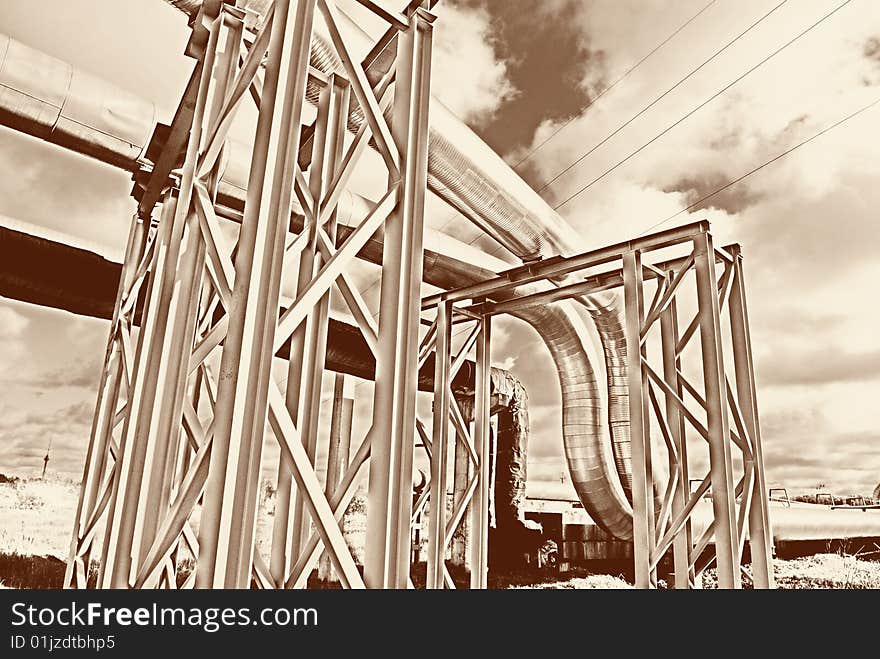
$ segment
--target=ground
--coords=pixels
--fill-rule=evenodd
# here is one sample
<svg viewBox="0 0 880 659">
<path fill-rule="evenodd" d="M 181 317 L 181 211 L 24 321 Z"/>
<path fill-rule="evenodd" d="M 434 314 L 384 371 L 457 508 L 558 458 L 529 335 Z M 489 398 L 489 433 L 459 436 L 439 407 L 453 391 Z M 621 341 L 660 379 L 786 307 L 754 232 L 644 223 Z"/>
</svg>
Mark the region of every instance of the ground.
<svg viewBox="0 0 880 659">
<path fill-rule="evenodd" d="M 0 583 L 10 587 L 60 587 L 70 540 L 70 533 L 78 499 L 78 485 L 68 480 L 51 477 L 44 481 L 37 479 L 20 479 L 14 482 L 0 482 Z M 819 554 L 790 560 L 774 560 L 774 570 L 778 587 L 784 589 L 880 589 L 880 562 L 844 554 Z M 555 589 L 619 589 L 633 587 L 624 579 L 614 574 L 592 574 L 580 568 L 563 576 L 547 571 L 536 574 L 520 574 L 495 580 L 495 587 Z M 264 544 L 271 531 L 271 497 L 264 497 L 258 535 Z M 356 546 L 363 533 L 362 510 L 357 510 L 347 528 L 349 542 Z M 714 573 L 707 569 L 703 585 L 709 589 L 714 586 Z"/>
<path fill-rule="evenodd" d="M 78 485 L 72 481 L 50 477 L 46 481 L 35 479 L 22 479 L 12 483 L 0 483 L 0 553 L 14 553 L 39 556 L 50 555 L 61 559 L 66 558 L 70 543 L 72 526 L 78 500 Z"/>
</svg>

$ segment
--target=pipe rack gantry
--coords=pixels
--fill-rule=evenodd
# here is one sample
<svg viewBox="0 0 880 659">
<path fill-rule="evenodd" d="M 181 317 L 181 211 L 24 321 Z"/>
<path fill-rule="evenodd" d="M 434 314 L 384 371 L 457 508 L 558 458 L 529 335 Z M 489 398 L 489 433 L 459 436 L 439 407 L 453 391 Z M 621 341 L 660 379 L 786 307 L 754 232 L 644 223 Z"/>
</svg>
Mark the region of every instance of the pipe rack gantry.
<svg viewBox="0 0 880 659">
<path fill-rule="evenodd" d="M 363 1 L 390 25 L 375 47 L 397 63 L 372 76 L 356 61 L 333 1 L 272 2 L 256 30 L 247 30 L 240 2 L 182 2 L 195 10 L 188 52 L 198 63 L 171 139 L 150 156 L 153 167 L 136 167 L 142 214 L 133 224 L 117 300 L 67 581 L 84 586 L 98 517 L 109 518 L 101 549 L 101 584 L 118 586 L 173 585 L 176 557 L 183 551 L 199 557 L 199 568 L 187 585 L 301 585 L 323 542 L 345 586 L 364 583 L 341 542 L 336 521 L 353 493 L 352 483 L 369 456 L 371 460 L 366 585 L 406 586 L 410 498 L 416 367 L 436 348 L 437 332 L 421 335 L 418 296 L 423 270 L 424 196 L 429 186 L 524 261 L 579 254 L 582 239 L 472 133 L 440 111 L 441 130 L 428 131 L 431 16 L 414 2 L 400 15 Z M 536 326 L 556 362 L 563 393 L 563 434 L 570 468 L 582 502 L 599 523 L 623 539 L 643 531 L 637 510 L 650 510 L 651 487 L 630 490 L 630 417 L 644 401 L 645 389 L 634 389 L 632 354 L 623 338 L 634 321 L 606 291 L 580 286 L 578 298 L 558 297 L 559 280 L 537 277 L 504 289 L 511 311 Z M 337 286 L 377 360 L 372 427 L 335 494 L 325 495 L 314 471 L 317 408 L 326 332 L 328 290 Z M 232 196 L 244 206 L 231 212 L 242 224 L 234 250 L 219 229 L 219 218 L 231 214 L 224 198 L 223 157 L 235 149 L 225 138 L 232 117 L 248 91 L 260 109 L 252 155 Z M 283 455 L 277 484 L 291 515 L 277 514 L 269 563 L 253 548 L 256 493 L 266 417 Z M 388 184 L 377 203 L 364 209 L 345 237 L 337 224 L 341 193 L 368 144 L 374 144 L 388 173 Z M 379 324 L 371 317 L 347 266 L 381 227 L 384 231 L 380 260 L 383 272 Z M 476 479 L 469 486 L 475 537 L 485 537 L 485 385 L 473 407 L 481 419 L 468 443 Z M 293 349 L 288 387 L 284 396 L 267 375 L 277 342 L 290 339 Z M 324 20 L 324 44 L 336 58 L 328 72 L 308 67 L 316 5 Z M 299 261 L 295 302 L 277 318 L 285 253 Z M 136 145 L 112 131 L 113 140 L 90 155 L 126 163 Z M 80 109 L 69 98 L 69 89 L 44 133 L 54 140 L 69 133 L 66 112 Z M 489 314 L 482 314 L 472 340 L 482 347 L 476 381 L 487 382 Z M 311 93 L 319 109 L 313 129 L 300 131 L 302 102 Z M 472 552 L 472 584 L 485 585 L 485 545 Z M 32 118 L 14 103 L 3 105 L 2 119 L 32 127 Z M 133 334 L 132 314 L 141 289 L 147 292 L 141 329 Z M 289 208 L 302 217 L 301 229 L 288 240 Z M 442 525 L 434 525 L 433 556 L 441 555 Z M 198 500 L 204 500 L 197 534 L 190 525 Z M 527 306 L 521 299 L 533 295 L 555 304 Z M 351 107 L 363 116 L 351 139 Z M 597 332 L 603 355 L 592 354 L 592 330 Z M 438 567 L 433 584 L 450 580 Z M 450 272 L 448 289 L 462 286 Z M 319 532 L 309 536 L 308 515 Z"/>
<path fill-rule="evenodd" d="M 614 288 L 623 288 L 626 313 L 625 338 L 633 454 L 634 561 L 636 587 L 657 587 L 657 566 L 670 549 L 673 554 L 675 588 L 692 588 L 705 568 L 716 563 L 719 588 L 738 588 L 745 573 L 756 588 L 773 588 L 772 543 L 745 294 L 743 266 L 739 245 L 714 248 L 708 222 L 699 222 L 579 254 L 515 268 L 478 284 L 429 296 L 423 302 L 423 309 L 435 309 L 439 334 L 458 313 L 478 324 L 484 338 L 483 353 L 489 351 L 487 329 L 495 316 Z M 708 469 L 694 492 L 689 489 L 695 464 L 688 454 L 687 435 L 696 433 L 708 445 Z M 659 507 L 653 501 L 656 470 L 651 452 L 662 437 L 669 475 Z M 695 543 L 692 534 L 692 520 L 697 502 L 711 491 L 712 517 Z M 435 382 L 435 429 L 445 424 L 444 370 L 438 366 Z M 524 295 L 505 295 L 522 283 L 553 279 L 557 286 L 546 291 Z M 655 253 L 672 248 L 685 249 L 684 256 L 658 261 Z M 678 329 L 682 310 L 695 307 L 695 312 L 683 333 Z M 726 310 L 729 322 L 730 345 L 722 338 L 722 314 Z M 748 538 L 751 573 L 743 561 L 743 548 Z M 698 355 L 687 349 L 696 333 L 700 338 Z M 441 569 L 438 554 L 429 555 L 429 569 Z M 732 443 L 740 452 L 740 468 L 731 456 Z M 702 392 L 692 382 L 696 372 L 702 379 Z M 437 341 L 438 355 L 447 349 L 444 342 Z M 689 287 L 695 293 L 689 301 L 683 292 Z M 725 351 L 733 355 L 732 364 L 725 357 Z"/>
<path fill-rule="evenodd" d="M 240 61 L 245 15 L 237 7 L 214 0 L 203 3 L 194 22 L 190 50 L 200 61 L 196 100 L 176 186 L 163 192 L 161 216 L 155 226 L 138 218 L 133 222 L 116 306 L 81 504 L 95 505 L 83 527 L 93 527 L 95 514 L 107 507 L 99 585 L 114 587 L 176 585 L 172 555 L 183 545 L 196 558 L 195 587 L 232 587 L 297 585 L 309 573 L 323 544 L 344 587 L 407 587 L 413 429 L 415 425 L 423 220 L 427 165 L 426 145 L 432 15 L 419 7 L 390 27 L 399 40 L 390 126 L 380 99 L 347 49 L 333 2 L 277 0 L 256 39 L 267 46 Z M 377 358 L 373 425 L 336 492 L 327 497 L 313 467 L 327 328 L 329 289 L 338 286 Z M 259 111 L 243 215 L 234 255 L 221 231 L 214 202 L 225 135 L 241 97 L 259 73 L 264 68 L 258 97 Z M 388 169 L 388 191 L 340 245 L 336 245 L 335 206 L 364 144 L 373 139 Z M 320 10 L 349 76 L 331 75 L 321 90 L 311 166 L 303 172 L 298 161 L 312 22 Z M 281 450 L 273 543 L 268 564 L 253 546 L 264 432 L 267 419 Z M 370 456 L 368 536 L 363 576 L 357 570 L 337 523 L 352 494 L 354 478 Z M 376 324 L 344 269 L 380 226 L 384 226 L 380 323 Z M 296 300 L 278 317 L 282 268 L 286 252 L 298 253 L 299 271 Z M 285 397 L 270 377 L 272 355 L 291 338 L 291 372 Z M 83 585 L 90 544 L 76 533 L 68 573 L 71 584 Z M 346 150 L 344 141 L 349 100 L 354 95 L 366 115 L 365 127 Z M 288 214 L 294 196 L 305 213 L 305 226 L 297 238 L 287 245 Z M 133 301 L 144 284 L 149 290 L 136 345 L 131 334 Z M 202 503 L 197 536 L 190 527 L 190 518 L 199 499 Z M 117 423 L 123 426 L 118 445 L 112 434 Z"/>
</svg>

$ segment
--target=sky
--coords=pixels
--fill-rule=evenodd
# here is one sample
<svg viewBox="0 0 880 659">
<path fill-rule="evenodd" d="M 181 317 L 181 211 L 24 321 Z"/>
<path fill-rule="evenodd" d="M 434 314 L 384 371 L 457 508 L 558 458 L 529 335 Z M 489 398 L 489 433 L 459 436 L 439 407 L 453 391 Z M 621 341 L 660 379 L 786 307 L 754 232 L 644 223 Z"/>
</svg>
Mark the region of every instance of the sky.
<svg viewBox="0 0 880 659">
<path fill-rule="evenodd" d="M 492 146 L 537 190 L 588 151 L 592 152 L 540 193 L 552 206 L 561 203 L 839 5 L 843 0 L 787 0 L 752 30 L 608 140 L 608 136 L 771 9 L 780 0 L 717 0 L 608 92 L 603 91 L 709 2 L 704 0 L 442 0 L 437 9 L 433 93 Z M 717 244 L 740 242 L 745 257 L 767 480 L 792 492 L 809 491 L 820 483 L 839 493 L 869 493 L 880 480 L 880 434 L 875 414 L 880 385 L 880 350 L 876 345 L 880 190 L 880 106 L 874 107 L 658 229 L 708 218 Z M 880 97 L 880 5 L 874 0 L 852 0 L 833 15 L 558 210 L 584 237 L 584 250 L 640 234 L 716 189 Z M 0 472 L 36 473 L 51 441 L 51 469 L 77 478 L 81 472 L 108 324 L 0 298 Z M 188 78 L 192 63 L 180 53 L 189 33 L 182 15 L 159 0 L 3 0 L 0 4 L 0 31 L 156 102 L 160 119 L 168 120 Z M 0 215 L 67 234 L 119 261 L 133 207 L 128 174 L 0 127 Z M 492 359 L 518 376 L 529 390 L 532 431 L 529 461 L 530 493 L 570 494 L 561 442 L 558 384 L 553 365 L 531 328 L 506 321 L 496 333 Z"/>
</svg>

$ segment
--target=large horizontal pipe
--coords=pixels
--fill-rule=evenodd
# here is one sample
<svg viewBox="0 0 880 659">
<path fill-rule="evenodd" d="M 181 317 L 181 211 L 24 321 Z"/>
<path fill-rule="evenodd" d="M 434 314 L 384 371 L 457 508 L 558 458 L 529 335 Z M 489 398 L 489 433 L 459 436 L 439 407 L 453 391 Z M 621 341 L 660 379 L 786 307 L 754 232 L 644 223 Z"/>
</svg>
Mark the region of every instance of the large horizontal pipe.
<svg viewBox="0 0 880 659">
<path fill-rule="evenodd" d="M 0 221 L 0 296 L 41 306 L 63 310 L 76 314 L 107 320 L 111 319 L 122 265 L 86 248 L 73 245 L 61 235 L 38 235 L 36 228 L 6 219 Z M 358 327 L 331 317 L 327 345 L 327 369 L 366 379 L 375 379 L 375 361 L 370 349 Z M 456 393 L 472 393 L 475 364 L 466 362 L 451 385 Z M 422 391 L 433 391 L 433 355 L 420 370 L 419 385 Z M 279 358 L 288 358 L 288 343 L 278 353 Z"/>
<path fill-rule="evenodd" d="M 789 544 L 821 541 L 879 539 L 880 535 L 880 510 L 841 510 L 822 505 L 798 502 L 790 502 L 770 501 L 769 510 L 774 543 L 785 543 Z M 694 507 L 693 532 L 695 537 L 699 537 L 713 520 L 714 515 L 710 498 L 704 498 Z"/>
<path fill-rule="evenodd" d="M 155 105 L 74 67 L 67 63 L 28 47 L 0 33 L 0 120 L 3 124 L 128 170 L 134 170 L 147 144 L 156 121 Z"/>
<path fill-rule="evenodd" d="M 582 306 L 571 301 L 521 312 L 520 318 L 533 325 L 550 350 L 559 374 L 562 392 L 563 436 L 569 465 L 578 494 L 592 517 L 619 538 L 631 537 L 631 506 L 627 500 L 629 439 L 625 375 L 625 348 L 616 298 L 589 298 L 590 322 Z M 154 114 L 153 106 L 89 76 L 91 93 L 82 97 L 81 86 L 66 85 L 58 81 L 85 77 L 65 64 L 7 38 L 0 45 L 5 53 L 0 69 L 0 122 L 132 171 L 139 168 L 152 127 L 144 117 Z M 494 153 L 437 102 L 431 108 L 429 171 L 433 189 L 443 196 L 454 193 L 457 206 L 523 260 L 584 250 L 583 240 Z M 508 264 L 478 252 L 477 258 L 455 252 L 457 259 L 447 254 L 426 255 L 425 281 L 446 288 L 467 285 L 490 276 Z M 244 200 L 243 187 L 236 173 L 247 172 L 248 150 L 231 148 L 221 193 Z M 89 103 L 92 109 L 79 115 L 75 131 L 60 118 Z M 121 131 L 113 125 L 117 115 L 124 115 L 133 128 L 120 138 Z M 116 104 L 115 98 L 125 98 L 125 104 Z M 602 344 L 596 349 L 595 331 Z M 56 73 L 44 76 L 43 69 Z"/>
</svg>

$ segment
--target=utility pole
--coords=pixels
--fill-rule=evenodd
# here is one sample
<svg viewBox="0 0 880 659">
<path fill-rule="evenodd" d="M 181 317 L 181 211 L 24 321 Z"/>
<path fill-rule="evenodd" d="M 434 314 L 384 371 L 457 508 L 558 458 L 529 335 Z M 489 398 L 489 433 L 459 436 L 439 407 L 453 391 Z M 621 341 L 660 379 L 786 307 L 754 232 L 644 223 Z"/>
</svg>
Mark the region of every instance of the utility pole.
<svg viewBox="0 0 880 659">
<path fill-rule="evenodd" d="M 41 477 L 41 480 L 45 480 L 46 471 L 47 467 L 50 457 L 49 453 L 51 448 L 51 437 L 49 443 L 47 447 L 47 451 L 43 459 L 43 465 Z"/>
</svg>

